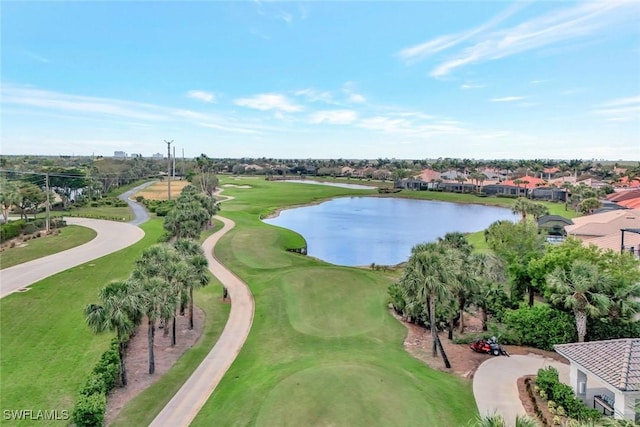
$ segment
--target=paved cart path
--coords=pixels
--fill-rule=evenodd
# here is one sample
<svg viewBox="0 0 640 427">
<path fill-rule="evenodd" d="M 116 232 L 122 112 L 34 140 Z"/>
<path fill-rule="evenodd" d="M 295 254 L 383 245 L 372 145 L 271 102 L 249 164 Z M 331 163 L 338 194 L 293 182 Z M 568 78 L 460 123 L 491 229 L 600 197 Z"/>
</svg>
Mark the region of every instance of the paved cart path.
<svg viewBox="0 0 640 427">
<path fill-rule="evenodd" d="M 224 217 L 214 217 L 224 223 L 223 228 L 208 238 L 202 245 L 209 263 L 209 268 L 213 275 L 227 288 L 232 302 L 230 314 L 224 329 L 216 344 L 187 381 L 158 415 L 150 425 L 154 427 L 171 427 L 188 426 L 192 421 L 205 403 L 232 364 L 247 338 L 252 324 L 254 313 L 254 300 L 248 286 L 217 260 L 213 255 L 213 249 L 220 238 L 227 232 L 235 226 L 234 222 Z"/>
</svg>

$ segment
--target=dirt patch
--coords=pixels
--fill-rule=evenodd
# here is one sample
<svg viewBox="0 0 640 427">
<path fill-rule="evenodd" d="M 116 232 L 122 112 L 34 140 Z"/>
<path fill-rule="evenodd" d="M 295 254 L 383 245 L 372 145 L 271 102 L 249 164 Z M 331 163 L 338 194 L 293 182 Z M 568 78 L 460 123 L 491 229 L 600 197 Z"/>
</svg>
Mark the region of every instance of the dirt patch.
<svg viewBox="0 0 640 427">
<path fill-rule="evenodd" d="M 392 314 L 407 327 L 408 332 L 404 342 L 405 349 L 412 355 L 426 364 L 433 369 L 454 373 L 464 378 L 471 379 L 481 363 L 495 356 L 475 352 L 471 350 L 469 344 L 455 344 L 447 338 L 447 332 L 440 332 L 438 335 L 452 368 L 446 368 L 439 350 L 436 358 L 432 357 L 432 341 L 430 329 L 405 321 L 391 309 Z M 526 347 L 505 345 L 504 348 L 511 354 L 535 354 L 551 358 L 564 363 L 569 363 L 557 353 Z M 464 334 L 482 331 L 480 319 L 465 313 L 465 323 Z"/>
<path fill-rule="evenodd" d="M 135 200 L 136 196 L 142 196 L 148 200 L 168 200 L 168 186 L 167 181 L 155 183 L 143 189 L 130 198 Z M 190 184 L 187 180 L 171 180 L 171 193 L 173 199 L 177 198 L 180 194 L 183 188 Z"/>
<path fill-rule="evenodd" d="M 223 184 L 222 187 L 236 188 L 245 189 L 251 189 L 252 187 L 248 185 L 244 185 L 228 184 Z"/>
<path fill-rule="evenodd" d="M 154 346 L 155 360 L 155 371 L 153 375 L 148 374 L 148 354 L 147 337 L 148 327 L 145 319 L 130 342 L 126 351 L 125 360 L 128 383 L 126 387 L 114 389 L 107 398 L 107 407 L 105 417 L 105 425 L 111 424 L 123 407 L 127 403 L 164 375 L 175 363 L 185 351 L 193 346 L 201 336 L 205 320 L 204 312 L 195 306 L 194 315 L 194 330 L 188 330 L 189 322 L 188 309 L 184 316 L 176 316 L 176 347 L 170 347 L 171 336 L 163 337 L 164 329 L 156 329 Z"/>
</svg>

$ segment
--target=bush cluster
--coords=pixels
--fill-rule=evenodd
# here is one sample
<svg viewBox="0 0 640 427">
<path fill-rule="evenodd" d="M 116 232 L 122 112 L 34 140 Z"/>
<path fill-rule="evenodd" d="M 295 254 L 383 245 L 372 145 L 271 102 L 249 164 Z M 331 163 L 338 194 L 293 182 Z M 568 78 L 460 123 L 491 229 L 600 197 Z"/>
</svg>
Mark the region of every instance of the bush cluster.
<svg viewBox="0 0 640 427">
<path fill-rule="evenodd" d="M 102 426 L 106 409 L 106 396 L 115 386 L 118 380 L 120 362 L 118 348 L 118 342 L 115 338 L 111 343 L 110 347 L 102 356 L 88 376 L 72 411 L 72 421 L 79 427 Z"/>
<path fill-rule="evenodd" d="M 157 216 L 162 217 L 166 216 L 169 211 L 174 208 L 176 202 L 174 200 L 168 201 L 170 200 L 155 200 L 143 199 L 142 202 L 145 207 L 151 212 L 156 214 Z"/>
<path fill-rule="evenodd" d="M 566 384 L 560 382 L 558 372 L 554 367 L 550 366 L 549 367 L 538 370 L 536 381 L 536 385 L 538 386 L 540 395 L 554 402 L 554 407 L 563 408 L 561 412 L 565 413 L 568 417 L 582 421 L 592 420 L 593 421 L 600 419 L 601 413 L 597 409 L 587 408 L 584 404 L 582 400 L 576 397 L 572 388 Z"/>
<path fill-rule="evenodd" d="M 19 236 L 22 234 L 26 235 L 35 233 L 39 230 L 44 230 L 46 227 L 46 223 L 45 219 L 38 219 L 26 221 L 23 219 L 15 221 L 10 221 L 0 225 L 0 244 Z M 52 218 L 50 222 L 50 228 L 60 228 L 66 226 L 66 222 L 64 220 L 57 218 Z"/>
<path fill-rule="evenodd" d="M 512 344 L 529 346 L 546 350 L 552 351 L 555 344 L 561 344 L 569 342 L 573 342 L 577 340 L 577 334 L 573 317 L 569 314 L 545 305 L 535 305 L 531 307 L 524 305 L 515 310 L 505 310 L 503 321 L 508 333 L 507 340 Z"/>
</svg>

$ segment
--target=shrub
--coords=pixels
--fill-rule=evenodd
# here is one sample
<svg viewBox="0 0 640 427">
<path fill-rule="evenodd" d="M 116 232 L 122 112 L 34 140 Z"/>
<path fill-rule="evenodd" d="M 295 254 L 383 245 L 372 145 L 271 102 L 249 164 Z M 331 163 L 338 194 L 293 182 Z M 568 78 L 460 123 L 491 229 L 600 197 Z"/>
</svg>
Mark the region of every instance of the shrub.
<svg viewBox="0 0 640 427">
<path fill-rule="evenodd" d="M 104 416 L 106 408 L 106 398 L 104 393 L 95 393 L 90 395 L 81 395 L 76 403 L 72 412 L 72 421 L 79 427 L 85 427 L 102 426 L 104 421 Z"/>
<path fill-rule="evenodd" d="M 140 203 L 143 202 L 144 198 L 144 196 L 140 195 L 139 195 L 135 197 L 136 202 Z"/>
<path fill-rule="evenodd" d="M 550 307 L 545 305 L 536 305 L 529 307 L 524 305 L 516 310 L 506 310 L 503 321 L 507 330 L 511 330 L 513 334 L 512 339 L 516 341 L 514 344 L 530 346 L 551 351 L 553 350 L 553 345 L 576 341 L 577 334 L 573 317 L 569 314 Z"/>
<path fill-rule="evenodd" d="M 0 225 L 0 242 L 4 242 L 12 239 L 20 235 L 25 224 L 25 220 L 20 220 L 16 221 L 10 221 L 6 223 Z"/>
<path fill-rule="evenodd" d="M 113 340 L 110 349 L 103 354 L 93 370 L 93 374 L 100 376 L 104 383 L 106 388 L 105 392 L 109 392 L 115 385 L 118 379 L 119 371 L 119 360 L 118 345 L 116 340 Z"/>
<path fill-rule="evenodd" d="M 107 394 L 107 388 L 103 379 L 102 375 L 92 372 L 87 379 L 83 388 L 81 389 L 80 394 L 85 396 L 89 396 L 93 394 Z"/>
<path fill-rule="evenodd" d="M 29 235 L 35 233 L 37 230 L 36 224 L 32 223 L 28 223 L 26 224 L 25 224 L 22 230 L 22 234 Z"/>
<path fill-rule="evenodd" d="M 583 421 L 590 420 L 598 420 L 601 416 L 600 411 L 588 408 L 584 404 L 581 399 L 576 397 L 572 388 L 566 384 L 559 382 L 558 371 L 552 367 L 547 367 L 538 371 L 536 383 L 539 388 L 539 396 L 544 399 L 548 398 L 549 402 L 554 401 L 553 405 L 549 404 L 550 412 L 559 416 L 566 415 L 571 418 Z M 551 411 L 552 407 L 556 409 Z"/>
<path fill-rule="evenodd" d="M 640 338 L 640 322 L 626 322 L 620 319 L 616 319 L 607 317 L 595 319 L 589 319 L 588 322 L 587 336 L 589 341 L 603 340 L 623 338 Z"/>
</svg>

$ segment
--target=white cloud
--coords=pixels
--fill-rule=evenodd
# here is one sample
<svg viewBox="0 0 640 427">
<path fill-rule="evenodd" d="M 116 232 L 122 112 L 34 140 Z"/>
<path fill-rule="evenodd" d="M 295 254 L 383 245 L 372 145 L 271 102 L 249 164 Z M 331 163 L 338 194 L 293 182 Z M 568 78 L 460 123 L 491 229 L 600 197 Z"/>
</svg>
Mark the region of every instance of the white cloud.
<svg viewBox="0 0 640 427">
<path fill-rule="evenodd" d="M 476 84 L 462 84 L 460 87 L 461 89 L 466 90 L 473 89 L 477 89 L 486 87 L 486 85 Z"/>
<path fill-rule="evenodd" d="M 633 121 L 640 122 L 640 96 L 635 96 L 631 97 L 621 98 L 609 101 L 596 107 L 593 113 L 604 117 L 606 121 L 615 122 L 624 122 Z"/>
<path fill-rule="evenodd" d="M 213 103 L 217 101 L 217 99 L 216 95 L 212 93 L 199 90 L 192 90 L 187 92 L 186 97 L 194 99 L 200 100 L 207 103 Z"/>
<path fill-rule="evenodd" d="M 130 119 L 151 120 L 157 121 L 166 119 L 166 112 L 160 107 L 153 105 L 113 99 L 64 94 L 59 92 L 36 89 L 29 87 L 25 87 L 3 84 L 1 88 L 2 98 L 2 104 L 15 105 L 45 109 L 51 111 L 62 111 L 85 115 L 90 114 L 105 116 L 125 117 Z"/>
<path fill-rule="evenodd" d="M 303 110 L 302 106 L 291 103 L 284 95 L 273 93 L 267 93 L 263 94 L 259 94 L 249 98 L 240 98 L 233 101 L 237 105 L 242 106 L 263 111 L 276 110 L 287 112 L 298 112 Z"/>
<path fill-rule="evenodd" d="M 327 91 L 321 91 L 311 88 L 307 88 L 293 92 L 295 96 L 304 96 L 308 101 L 312 102 L 316 102 L 320 101 L 329 104 L 335 104 L 332 93 Z"/>
<path fill-rule="evenodd" d="M 525 3 L 519 2 L 512 5 L 500 14 L 479 26 L 467 31 L 449 35 L 440 36 L 436 38 L 417 45 L 405 48 L 398 52 L 397 56 L 407 64 L 414 63 L 426 57 L 455 46 L 497 25 L 511 16 L 523 7 Z"/>
<path fill-rule="evenodd" d="M 348 103 L 363 103 L 367 100 L 364 96 L 356 92 L 355 88 L 355 84 L 352 82 L 346 82 L 343 86 L 342 90 L 346 94 Z"/>
<path fill-rule="evenodd" d="M 355 122 L 358 116 L 356 112 L 352 110 L 329 110 L 327 111 L 319 111 L 315 113 L 310 116 L 310 122 L 314 124 L 319 124 L 323 123 L 341 125 L 351 124 L 351 123 Z"/>
<path fill-rule="evenodd" d="M 471 30 L 475 39 L 472 45 L 458 52 L 451 58 L 440 64 L 429 74 L 433 77 L 441 77 L 447 75 L 457 68 L 470 64 L 494 60 L 561 42 L 582 38 L 599 32 L 611 26 L 633 18 L 633 14 L 625 9 L 630 6 L 635 7 L 634 2 L 615 2 L 590 2 L 580 3 L 576 6 L 555 11 L 519 24 L 510 28 L 482 34 L 482 31 Z M 463 41 L 471 38 L 464 36 Z"/>
<path fill-rule="evenodd" d="M 499 97 L 490 99 L 491 102 L 510 102 L 517 101 L 525 99 L 525 97 L 519 96 L 507 96 L 505 97 Z"/>
<path fill-rule="evenodd" d="M 533 80 L 529 81 L 529 83 L 535 85 L 547 82 L 549 80 Z"/>
</svg>

